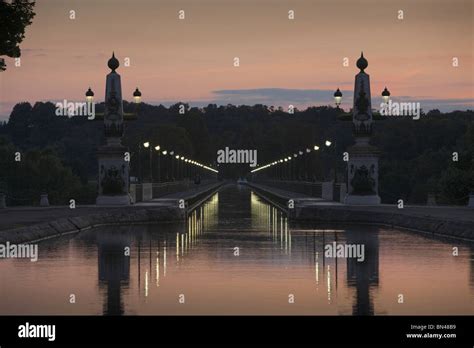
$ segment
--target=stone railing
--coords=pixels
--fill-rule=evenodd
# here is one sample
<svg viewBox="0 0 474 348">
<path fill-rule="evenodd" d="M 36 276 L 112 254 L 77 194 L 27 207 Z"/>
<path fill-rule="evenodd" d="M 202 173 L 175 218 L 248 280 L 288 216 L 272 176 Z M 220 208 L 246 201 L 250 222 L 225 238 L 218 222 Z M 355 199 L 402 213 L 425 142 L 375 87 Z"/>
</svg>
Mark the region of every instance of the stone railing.
<svg viewBox="0 0 474 348">
<path fill-rule="evenodd" d="M 254 182 L 287 191 L 299 193 L 314 197 L 332 201 L 343 202 L 347 192 L 346 183 L 334 183 L 333 181 L 325 182 L 292 181 L 278 180 L 254 180 Z"/>
<path fill-rule="evenodd" d="M 130 193 L 131 199 L 133 203 L 140 202 L 144 202 L 149 201 L 155 198 L 159 198 L 174 193 L 192 190 L 214 182 L 216 180 L 202 180 L 199 185 L 194 184 L 194 182 L 189 180 L 185 180 L 183 181 L 179 181 L 159 183 L 153 183 L 131 184 L 130 187 Z"/>
</svg>

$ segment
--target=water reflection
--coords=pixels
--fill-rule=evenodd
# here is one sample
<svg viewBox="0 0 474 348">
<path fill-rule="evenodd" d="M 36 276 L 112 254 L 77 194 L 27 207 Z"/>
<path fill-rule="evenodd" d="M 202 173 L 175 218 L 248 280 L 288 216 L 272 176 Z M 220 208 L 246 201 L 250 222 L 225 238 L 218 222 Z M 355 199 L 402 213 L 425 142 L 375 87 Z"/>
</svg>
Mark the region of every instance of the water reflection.
<svg viewBox="0 0 474 348">
<path fill-rule="evenodd" d="M 128 226 L 110 226 L 40 243 L 40 259 L 36 264 L 15 260 L 3 260 L 0 264 L 2 283 L 0 290 L 0 314 L 84 314 L 91 313 L 109 315 L 138 314 L 299 314 L 362 315 L 387 314 L 474 314 L 474 245 L 441 240 L 413 233 L 368 226 L 330 226 L 290 223 L 285 213 L 267 203 L 247 188 L 228 186 L 201 206 L 190 212 L 183 223 Z M 362 263 L 353 258 L 326 257 L 325 245 L 333 243 L 340 244 L 364 244 L 365 259 Z M 72 308 L 66 299 L 72 291 L 78 295 L 79 302 Z M 396 302 L 398 293 L 404 293 L 407 300 L 403 307 Z M 452 246 L 459 247 L 459 257 L 452 257 Z M 181 294 L 186 295 L 186 304 L 180 304 L 177 297 Z M 289 305 L 288 294 L 294 294 L 295 302 Z M 36 296 L 27 296 L 34 288 Z M 15 279 L 15 284 L 4 280 Z"/>
<path fill-rule="evenodd" d="M 98 234 L 97 240 L 98 258 L 98 269 L 100 288 L 106 288 L 106 301 L 104 301 L 104 308 L 103 313 L 106 315 L 120 315 L 124 313 L 123 304 L 121 294 L 121 289 L 122 285 L 127 286 L 129 281 L 130 273 L 130 258 L 127 254 L 126 248 L 130 246 L 130 235 L 125 232 L 126 228 L 118 228 L 117 233 L 111 234 Z"/>
<path fill-rule="evenodd" d="M 363 231 L 352 231 L 346 234 L 346 243 L 351 244 L 365 244 L 365 258 L 364 262 L 359 262 L 354 258 L 347 259 L 347 282 L 349 287 L 354 287 L 356 292 L 352 315 L 374 315 L 374 310 L 373 299 L 370 297 L 373 290 L 378 287 L 379 279 L 379 248 L 378 233 L 367 233 Z"/>
<path fill-rule="evenodd" d="M 473 289 L 474 287 L 474 245 L 472 244 L 471 243 L 470 250 L 470 285 Z"/>
</svg>

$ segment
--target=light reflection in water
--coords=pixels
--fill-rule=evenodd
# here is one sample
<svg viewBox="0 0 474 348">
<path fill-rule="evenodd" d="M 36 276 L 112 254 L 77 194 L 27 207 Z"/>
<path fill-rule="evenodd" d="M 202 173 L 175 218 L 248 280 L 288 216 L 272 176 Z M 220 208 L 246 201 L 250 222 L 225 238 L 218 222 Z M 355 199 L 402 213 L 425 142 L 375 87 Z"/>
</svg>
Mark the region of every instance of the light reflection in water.
<svg viewBox="0 0 474 348">
<path fill-rule="evenodd" d="M 18 260 L 0 262 L 4 279 L 21 274 L 14 284 L 3 282 L 0 291 L 0 304 L 0 313 L 71 314 L 71 309 L 63 299 L 74 289 L 80 297 L 89 299 L 74 307 L 78 314 L 93 313 L 111 315 L 134 314 L 350 314 L 357 315 L 388 314 L 474 314 L 473 298 L 474 290 L 474 248 L 470 245 L 456 243 L 461 253 L 454 259 L 450 256 L 453 244 L 408 232 L 363 226 L 331 227 L 312 224 L 291 225 L 284 212 L 268 204 L 246 188 L 228 187 L 189 214 L 183 223 L 164 225 L 104 227 L 40 244 L 40 259 L 35 265 Z M 325 257 L 324 245 L 332 243 L 365 244 L 365 261 Z M 396 303 L 396 294 L 403 290 L 410 301 L 401 306 Z M 185 293 L 187 305 L 178 305 L 176 298 L 179 293 Z M 290 307 L 287 302 L 289 293 L 294 293 L 297 300 Z M 236 245 L 241 249 L 240 257 L 235 257 L 232 251 Z M 58 296 L 50 296 L 51 282 Z M 25 295 L 34 288 L 37 296 Z M 123 253 L 130 246 L 131 256 Z"/>
</svg>

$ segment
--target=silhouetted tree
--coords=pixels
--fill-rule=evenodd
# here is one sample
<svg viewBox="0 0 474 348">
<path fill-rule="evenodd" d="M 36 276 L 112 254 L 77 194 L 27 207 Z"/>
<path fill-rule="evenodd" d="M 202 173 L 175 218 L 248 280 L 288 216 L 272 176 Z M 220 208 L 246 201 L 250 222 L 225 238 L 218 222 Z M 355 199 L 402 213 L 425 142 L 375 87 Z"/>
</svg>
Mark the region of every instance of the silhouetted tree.
<svg viewBox="0 0 474 348">
<path fill-rule="evenodd" d="M 30 25 L 35 14 L 33 10 L 35 3 L 28 0 L 14 0 L 10 3 L 5 0 L 0 0 L 0 16 L 1 20 L 0 25 L 0 56 L 16 57 L 20 57 L 21 53 L 19 45 L 23 40 L 25 36 L 25 30 L 26 26 Z M 0 71 L 6 70 L 6 65 L 3 58 L 0 58 Z"/>
</svg>

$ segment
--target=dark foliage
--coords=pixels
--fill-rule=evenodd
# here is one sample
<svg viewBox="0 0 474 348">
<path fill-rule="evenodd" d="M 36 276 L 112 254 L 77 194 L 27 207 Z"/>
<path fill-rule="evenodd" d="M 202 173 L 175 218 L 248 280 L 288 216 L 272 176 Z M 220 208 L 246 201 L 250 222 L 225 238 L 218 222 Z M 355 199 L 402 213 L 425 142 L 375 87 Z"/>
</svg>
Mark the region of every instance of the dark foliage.
<svg viewBox="0 0 474 348">
<path fill-rule="evenodd" d="M 203 108 L 190 108 L 187 104 L 185 115 L 179 113 L 179 104 L 168 107 L 142 104 L 138 120 L 126 121 L 123 144 L 128 146 L 132 155 L 131 174 L 137 177 L 139 161 L 144 167 L 149 157 L 145 150 L 138 152 L 138 145 L 146 141 L 165 149 L 206 164 L 216 165 L 217 150 L 226 148 L 235 149 L 256 149 L 258 153 L 258 164 L 265 164 L 318 144 L 322 147 L 318 159 L 309 163 L 298 162 L 298 177 L 302 179 L 319 180 L 330 178 L 335 163 L 341 180 L 346 169 L 341 155 L 353 142 L 351 121 L 336 109 L 329 107 L 313 107 L 290 114 L 264 105 L 244 106 L 225 106 L 209 105 Z M 469 190 L 473 190 L 474 166 L 474 116 L 472 111 L 444 113 L 435 112 L 426 114 L 418 121 L 407 118 L 379 118 L 375 123 L 372 143 L 381 150 L 380 167 L 380 191 L 383 202 L 392 203 L 401 198 L 410 203 L 425 203 L 428 192 L 436 193 L 440 203 L 463 204 L 467 202 Z M 71 118 L 55 116 L 53 103 L 19 104 L 15 106 L 7 124 L 0 126 L 0 132 L 22 151 L 40 151 L 49 147 L 60 159 L 61 164 L 69 168 L 82 184 L 96 180 L 97 172 L 96 148 L 103 142 L 103 123 L 99 120 L 91 121 L 84 117 Z M 219 164 L 220 177 L 237 178 L 246 176 L 249 171 L 249 165 Z M 125 112 L 133 112 L 134 104 L 124 102 Z M 337 146 L 326 149 L 323 145 L 327 138 Z M 453 161 L 453 152 L 459 153 L 459 161 Z M 96 109 L 99 113 L 104 105 L 98 105 Z M 140 152 L 141 161 L 136 160 Z"/>
</svg>

